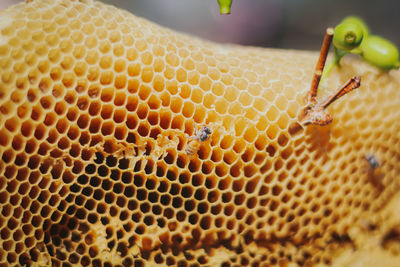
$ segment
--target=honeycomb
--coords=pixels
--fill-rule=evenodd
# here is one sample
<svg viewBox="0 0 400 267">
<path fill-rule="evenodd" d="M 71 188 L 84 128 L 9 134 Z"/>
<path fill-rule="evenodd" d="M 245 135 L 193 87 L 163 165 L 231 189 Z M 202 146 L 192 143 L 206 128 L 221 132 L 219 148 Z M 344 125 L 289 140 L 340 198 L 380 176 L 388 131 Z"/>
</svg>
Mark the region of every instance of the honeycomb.
<svg viewBox="0 0 400 267">
<path fill-rule="evenodd" d="M 94 1 L 50 0 L 33 0 L 10 7 L 0 13 L 0 266 L 267 266 L 330 265 L 346 251 L 346 255 L 379 250 L 394 259 L 400 255 L 400 219 L 398 215 L 400 179 L 400 75 L 398 71 L 382 72 L 356 57 L 345 57 L 340 68 L 336 68 L 321 85 L 319 97 L 326 97 L 352 76 L 361 74 L 362 86 L 328 108 L 335 121 L 327 126 L 308 126 L 296 134 L 288 130 L 301 113 L 318 54 L 314 52 L 268 49 L 217 44 L 163 28 L 120 9 Z M 198 134 L 206 126 L 211 132 L 200 138 Z M 364 246 L 373 236 L 375 241 L 369 250 Z"/>
</svg>

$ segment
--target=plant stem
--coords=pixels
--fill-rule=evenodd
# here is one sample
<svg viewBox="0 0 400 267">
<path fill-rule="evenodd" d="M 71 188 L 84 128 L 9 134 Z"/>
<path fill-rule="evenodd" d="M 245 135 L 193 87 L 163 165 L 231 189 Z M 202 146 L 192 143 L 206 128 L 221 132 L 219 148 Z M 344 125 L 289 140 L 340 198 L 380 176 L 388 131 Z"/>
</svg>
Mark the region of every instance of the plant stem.
<svg viewBox="0 0 400 267">
<path fill-rule="evenodd" d="M 307 96 L 306 99 L 307 104 L 313 103 L 317 103 L 315 99 L 316 97 L 319 84 L 324 68 L 326 60 L 332 40 L 334 31 L 333 28 L 327 28 L 326 32 L 321 49 L 319 58 L 316 67 L 311 85 L 311 87 Z"/>
</svg>

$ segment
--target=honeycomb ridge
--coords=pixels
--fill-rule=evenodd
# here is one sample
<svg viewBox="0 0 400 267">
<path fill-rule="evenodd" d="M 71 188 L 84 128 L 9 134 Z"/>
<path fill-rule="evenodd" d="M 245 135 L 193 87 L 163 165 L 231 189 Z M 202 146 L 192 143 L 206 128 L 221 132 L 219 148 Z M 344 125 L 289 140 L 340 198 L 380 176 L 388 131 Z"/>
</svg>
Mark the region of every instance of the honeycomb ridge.
<svg viewBox="0 0 400 267">
<path fill-rule="evenodd" d="M 341 69 L 335 69 L 321 87 L 322 97 L 330 94 L 351 76 L 362 75 L 362 86 L 330 107 L 335 122 L 325 127 L 310 126 L 294 136 L 288 132 L 301 110 L 317 57 L 315 52 L 279 50 L 216 44 L 166 29 L 117 8 L 94 1 L 35 0 L 11 7 L 0 13 L 0 243 L 0 266 L 13 266 L 138 266 L 165 265 L 188 266 L 267 266 L 293 263 L 301 265 L 320 263 L 330 264 L 337 249 L 357 246 L 349 231 L 356 224 L 366 233 L 386 228 L 381 225 L 391 217 L 381 212 L 400 188 L 400 157 L 400 80 L 398 71 L 383 73 L 354 57 L 345 57 Z M 207 140 L 198 140 L 195 133 L 206 125 L 212 132 Z M 395 238 L 384 244 L 394 256 L 399 254 Z M 367 158 L 372 155 L 380 163 L 377 168 L 369 166 Z"/>
</svg>

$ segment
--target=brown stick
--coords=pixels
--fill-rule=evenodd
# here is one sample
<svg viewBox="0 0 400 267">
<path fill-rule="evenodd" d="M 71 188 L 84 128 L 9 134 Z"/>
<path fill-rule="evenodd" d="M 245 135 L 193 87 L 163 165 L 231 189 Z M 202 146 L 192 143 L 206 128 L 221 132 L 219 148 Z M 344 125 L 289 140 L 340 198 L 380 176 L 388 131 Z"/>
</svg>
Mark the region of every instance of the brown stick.
<svg viewBox="0 0 400 267">
<path fill-rule="evenodd" d="M 322 109 L 326 109 L 329 105 L 342 96 L 346 94 L 359 87 L 360 87 L 361 83 L 361 77 L 359 76 L 355 76 L 351 78 L 335 93 L 326 100 L 319 104 L 320 107 L 322 107 Z"/>
<path fill-rule="evenodd" d="M 318 102 L 316 99 L 319 83 L 322 75 L 329 50 L 330 45 L 332 41 L 334 31 L 333 28 L 328 28 L 325 35 L 316 67 L 310 89 L 306 97 L 306 105 L 298 117 L 298 121 L 291 124 L 288 129 L 290 134 L 293 135 L 297 133 L 307 125 L 309 124 L 322 125 L 320 126 L 326 125 L 332 122 L 333 118 L 325 109 L 336 100 L 342 96 L 359 87 L 361 83 L 361 76 L 354 76 L 332 95 L 322 102 Z"/>
<path fill-rule="evenodd" d="M 323 71 L 327 57 L 332 40 L 334 32 L 333 28 L 327 28 L 326 32 L 320 52 L 320 54 L 316 67 L 310 89 L 306 99 L 307 104 L 314 103 L 315 105 L 316 101 L 315 99 L 316 97 L 319 84 Z"/>
</svg>

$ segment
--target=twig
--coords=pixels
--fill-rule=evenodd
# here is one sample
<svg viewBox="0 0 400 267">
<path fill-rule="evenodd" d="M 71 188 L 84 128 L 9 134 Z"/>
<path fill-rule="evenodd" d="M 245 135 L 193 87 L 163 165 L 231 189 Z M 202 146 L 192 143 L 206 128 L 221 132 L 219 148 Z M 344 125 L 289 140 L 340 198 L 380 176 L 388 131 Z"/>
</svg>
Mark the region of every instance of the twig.
<svg viewBox="0 0 400 267">
<path fill-rule="evenodd" d="M 335 93 L 326 99 L 325 101 L 319 102 L 316 99 L 318 88 L 325 64 L 330 45 L 332 41 L 333 33 L 333 28 L 327 28 L 321 49 L 320 54 L 314 73 L 310 89 L 305 100 L 306 104 L 299 116 L 298 122 L 292 123 L 289 127 L 289 133 L 293 135 L 300 131 L 305 125 L 314 124 L 322 126 L 331 123 L 333 119 L 331 115 L 326 110 L 328 106 L 342 96 L 359 87 L 361 83 L 361 76 L 354 76 L 348 81 Z"/>
<path fill-rule="evenodd" d="M 359 87 L 360 87 L 361 83 L 361 77 L 359 76 L 355 76 L 351 78 L 335 93 L 326 100 L 319 104 L 323 109 L 326 109 L 329 105 L 342 96 L 346 94 Z"/>
<path fill-rule="evenodd" d="M 319 84 L 324 68 L 327 57 L 332 40 L 334 32 L 333 28 L 327 28 L 321 49 L 320 51 L 320 55 L 315 69 L 313 78 L 309 92 L 306 99 L 306 103 L 308 104 L 312 103 L 316 103 L 315 99 L 317 95 L 317 92 Z"/>
</svg>

